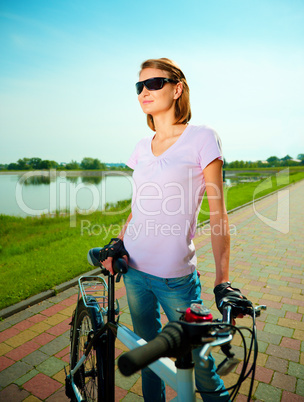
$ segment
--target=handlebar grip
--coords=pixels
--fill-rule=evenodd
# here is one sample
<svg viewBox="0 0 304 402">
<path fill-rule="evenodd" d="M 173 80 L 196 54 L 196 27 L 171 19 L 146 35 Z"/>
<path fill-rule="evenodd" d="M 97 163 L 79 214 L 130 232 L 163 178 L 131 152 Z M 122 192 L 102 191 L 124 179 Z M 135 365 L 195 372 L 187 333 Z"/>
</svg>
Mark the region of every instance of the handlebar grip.
<svg viewBox="0 0 304 402">
<path fill-rule="evenodd" d="M 87 255 L 87 258 L 90 265 L 98 267 L 102 267 L 102 264 L 99 259 L 100 250 L 102 249 L 101 247 L 98 247 L 90 249 Z"/>
<path fill-rule="evenodd" d="M 100 250 L 102 250 L 102 248 L 101 247 L 97 247 L 89 250 L 88 255 L 87 253 L 87 258 L 90 265 L 98 267 L 103 267 L 101 262 L 100 261 L 99 256 L 100 258 Z M 117 258 L 119 259 L 114 259 L 113 264 L 113 268 L 115 273 L 122 274 L 126 273 L 128 269 L 126 261 L 122 258 Z"/>
<path fill-rule="evenodd" d="M 125 274 L 128 270 L 128 266 L 126 262 L 123 258 L 117 258 L 119 259 L 115 259 L 113 265 L 114 272 L 120 274 Z"/>
<path fill-rule="evenodd" d="M 155 361 L 161 357 L 163 357 L 167 350 L 168 346 L 167 341 L 163 338 L 155 338 L 155 339 L 142 346 L 128 352 L 124 354 L 119 358 L 118 362 L 118 366 L 122 374 L 126 376 L 129 376 L 133 374 L 137 371 L 145 367 Z"/>
<path fill-rule="evenodd" d="M 156 338 L 144 345 L 123 354 L 118 360 L 118 365 L 119 369 L 123 375 L 128 376 L 132 375 L 137 371 L 147 366 L 162 357 L 169 357 L 178 355 L 181 351 L 184 338 L 183 327 L 177 322 L 170 322 Z"/>
<path fill-rule="evenodd" d="M 221 305 L 223 317 L 223 321 L 231 323 L 232 318 L 235 318 L 240 314 L 253 316 L 253 312 L 254 308 L 251 301 L 246 298 L 241 299 L 241 298 L 229 295 L 229 296 L 224 297 L 221 302 Z"/>
</svg>

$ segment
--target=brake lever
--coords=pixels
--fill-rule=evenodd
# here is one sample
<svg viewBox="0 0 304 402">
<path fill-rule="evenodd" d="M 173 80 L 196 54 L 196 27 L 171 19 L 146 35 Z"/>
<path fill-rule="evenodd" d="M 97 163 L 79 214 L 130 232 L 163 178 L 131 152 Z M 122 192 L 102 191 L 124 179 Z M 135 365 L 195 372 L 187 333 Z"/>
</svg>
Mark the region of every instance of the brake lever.
<svg viewBox="0 0 304 402">
<path fill-rule="evenodd" d="M 217 339 L 210 343 L 205 343 L 200 352 L 199 356 L 201 360 L 200 363 L 203 367 L 207 367 L 208 363 L 208 358 L 212 348 L 216 346 L 220 346 L 230 342 L 233 338 L 233 336 L 234 335 L 230 334 L 228 336 L 221 338 Z M 204 340 L 203 338 L 202 341 Z"/>
<path fill-rule="evenodd" d="M 267 308 L 267 306 L 265 305 L 258 305 L 260 306 L 255 306 L 254 308 L 256 316 L 259 317 L 261 315 L 261 311 L 264 310 L 268 309 Z"/>
</svg>

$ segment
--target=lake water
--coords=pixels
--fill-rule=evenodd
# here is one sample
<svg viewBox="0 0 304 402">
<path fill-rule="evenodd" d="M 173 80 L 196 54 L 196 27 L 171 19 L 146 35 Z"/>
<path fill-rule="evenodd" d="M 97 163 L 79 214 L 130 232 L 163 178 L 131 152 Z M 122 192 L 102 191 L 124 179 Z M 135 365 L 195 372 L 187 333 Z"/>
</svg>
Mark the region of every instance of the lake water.
<svg viewBox="0 0 304 402">
<path fill-rule="evenodd" d="M 106 203 L 115 203 L 121 200 L 130 199 L 132 195 L 132 178 L 129 173 L 121 172 L 98 172 L 100 175 L 79 176 L 79 174 L 72 176 L 67 176 L 67 172 L 54 172 L 27 172 L 23 174 L 0 174 L 0 189 L 1 193 L 0 202 L 0 214 L 12 215 L 25 217 L 28 216 L 38 216 L 42 214 L 50 214 L 56 211 L 66 211 L 74 213 L 76 208 L 85 211 L 104 210 Z"/>
<path fill-rule="evenodd" d="M 1 193 L 0 202 L 0 214 L 12 215 L 25 217 L 28 216 L 38 216 L 42 214 L 51 214 L 56 211 L 66 211 L 74 213 L 76 209 L 83 213 L 98 210 L 104 210 L 106 203 L 115 203 L 121 200 L 131 199 L 132 195 L 132 178 L 129 172 L 95 172 L 85 176 L 82 172 L 64 172 L 48 171 L 42 172 L 34 171 L 21 174 L 0 174 L 0 189 Z M 227 171 L 225 185 L 229 186 L 241 181 L 255 181 L 261 177 L 239 178 Z"/>
</svg>

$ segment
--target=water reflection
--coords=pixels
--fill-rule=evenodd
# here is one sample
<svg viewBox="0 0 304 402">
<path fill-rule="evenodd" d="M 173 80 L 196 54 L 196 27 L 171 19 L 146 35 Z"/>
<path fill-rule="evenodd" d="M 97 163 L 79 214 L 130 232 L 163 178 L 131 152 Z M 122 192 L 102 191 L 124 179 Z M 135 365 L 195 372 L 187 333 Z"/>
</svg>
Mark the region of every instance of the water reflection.
<svg viewBox="0 0 304 402">
<path fill-rule="evenodd" d="M 82 215 L 86 211 L 104 210 L 105 206 L 123 200 L 132 198 L 132 177 L 128 174 L 112 174 L 100 176 L 81 176 L 81 174 L 73 176 L 69 176 L 64 172 L 35 172 L 30 172 L 20 175 L 0 175 L 0 185 L 1 193 L 6 194 L 6 197 L 0 197 L 0 214 L 28 216 L 33 216 L 51 213 L 54 211 L 69 211 L 72 215 L 75 210 L 80 210 Z"/>
<path fill-rule="evenodd" d="M 50 185 L 50 183 L 55 181 L 57 179 L 53 177 L 51 177 L 48 175 L 43 175 L 39 176 L 34 175 L 36 176 L 31 176 L 23 179 L 22 183 L 26 186 L 33 185 L 37 186 L 38 185 Z M 20 179 L 24 176 L 19 176 L 19 180 Z"/>
<path fill-rule="evenodd" d="M 22 183 L 25 185 L 50 185 L 51 182 L 55 182 L 57 180 L 56 176 L 47 174 L 43 175 L 35 175 L 25 178 L 23 176 L 19 176 L 19 180 L 23 177 Z M 235 185 L 239 183 L 254 182 L 267 178 L 267 175 L 262 176 L 260 175 L 254 176 L 248 175 L 235 175 L 230 177 L 226 175 L 224 182 L 224 186 L 230 186 Z M 102 176 L 66 176 L 64 179 L 68 182 L 75 184 L 77 184 L 80 179 L 83 184 L 96 185 L 101 183 L 104 177 Z"/>
<path fill-rule="evenodd" d="M 102 176 L 82 176 L 81 179 L 82 183 L 87 184 L 92 184 L 96 185 L 100 184 L 103 178 Z"/>
<path fill-rule="evenodd" d="M 236 185 L 240 183 L 251 183 L 260 181 L 265 179 L 271 175 L 269 174 L 261 174 L 257 173 L 254 175 L 250 174 L 238 174 L 227 172 L 226 174 L 223 182 L 226 187 L 232 186 Z"/>
<path fill-rule="evenodd" d="M 36 185 L 34 186 L 41 185 L 50 185 L 51 182 L 55 182 L 57 180 L 56 177 L 48 175 L 35 175 L 27 177 L 22 176 L 24 175 L 18 176 L 19 181 L 21 178 L 24 185 Z M 79 180 L 80 179 L 82 183 L 87 184 L 97 185 L 100 184 L 104 177 L 100 176 L 66 176 L 65 179 L 68 182 L 76 184 Z"/>
<path fill-rule="evenodd" d="M 79 178 L 78 176 L 66 176 L 66 179 L 68 182 L 76 184 Z"/>
</svg>

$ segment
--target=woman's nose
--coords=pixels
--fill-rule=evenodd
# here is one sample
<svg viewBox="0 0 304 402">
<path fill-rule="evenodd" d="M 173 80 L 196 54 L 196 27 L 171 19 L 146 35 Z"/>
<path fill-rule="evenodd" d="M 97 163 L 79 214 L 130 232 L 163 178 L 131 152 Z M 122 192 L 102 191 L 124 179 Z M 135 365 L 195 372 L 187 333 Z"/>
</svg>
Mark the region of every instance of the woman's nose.
<svg viewBox="0 0 304 402">
<path fill-rule="evenodd" d="M 140 95 L 145 96 L 145 95 L 149 95 L 149 93 L 150 93 L 148 89 L 144 86 L 142 91 Z"/>
</svg>

